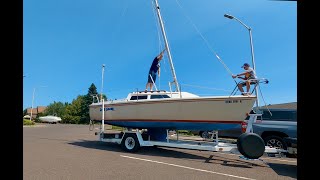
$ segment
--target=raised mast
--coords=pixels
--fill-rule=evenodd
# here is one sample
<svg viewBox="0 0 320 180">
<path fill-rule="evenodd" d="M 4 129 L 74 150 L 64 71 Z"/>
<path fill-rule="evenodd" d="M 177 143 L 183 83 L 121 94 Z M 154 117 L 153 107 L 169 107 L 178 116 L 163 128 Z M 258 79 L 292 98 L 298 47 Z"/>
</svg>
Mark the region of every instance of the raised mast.
<svg viewBox="0 0 320 180">
<path fill-rule="evenodd" d="M 159 3 L 158 5 L 158 0 L 153 0 L 155 1 L 156 9 L 158 17 L 162 32 L 163 37 L 165 42 L 165 46 L 167 51 L 170 65 L 173 78 L 173 82 L 174 82 L 176 87 L 176 91 L 180 92 L 180 89 L 176 76 L 173 64 L 170 50 L 167 39 L 165 31 L 164 26 L 161 15 L 160 10 Z"/>
</svg>

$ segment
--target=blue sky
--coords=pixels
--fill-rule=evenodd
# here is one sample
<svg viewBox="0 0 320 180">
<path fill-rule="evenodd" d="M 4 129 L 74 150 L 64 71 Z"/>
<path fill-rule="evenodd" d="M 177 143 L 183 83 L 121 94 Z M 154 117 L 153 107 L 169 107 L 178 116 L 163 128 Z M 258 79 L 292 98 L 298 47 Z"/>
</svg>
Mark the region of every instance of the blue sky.
<svg viewBox="0 0 320 180">
<path fill-rule="evenodd" d="M 23 2 L 23 74 L 27 77 L 23 77 L 23 109 L 31 107 L 33 91 L 35 87 L 34 106 L 46 106 L 55 101 L 70 102 L 78 96 L 86 94 L 91 83 L 96 84 L 99 93 L 101 89 L 102 64 L 106 65 L 104 76 L 103 92 L 111 99 L 125 98 L 128 93 L 137 90 L 144 90 L 149 69 L 153 59 L 165 45 L 159 37 L 159 31 L 156 17 L 152 8 L 152 0 L 29 0 Z M 234 82 L 229 73 L 213 54 L 192 24 L 193 23 L 202 34 L 210 45 L 234 74 L 242 73 L 241 65 L 246 62 L 252 65 L 248 30 L 237 21 L 228 19 L 222 16 L 227 13 L 233 15 L 252 28 L 252 33 L 257 75 L 269 79 L 269 84 L 261 84 L 262 94 L 267 104 L 273 104 L 297 101 L 297 1 L 241 0 L 159 0 L 161 11 L 163 17 L 178 81 L 181 85 L 182 91 L 187 91 L 201 96 L 214 95 L 229 95 L 235 86 Z M 168 59 L 166 54 L 161 64 L 161 76 L 157 80 L 156 85 L 162 89 L 169 90 L 168 83 L 172 78 Z M 260 104 L 265 104 L 260 97 Z"/>
</svg>

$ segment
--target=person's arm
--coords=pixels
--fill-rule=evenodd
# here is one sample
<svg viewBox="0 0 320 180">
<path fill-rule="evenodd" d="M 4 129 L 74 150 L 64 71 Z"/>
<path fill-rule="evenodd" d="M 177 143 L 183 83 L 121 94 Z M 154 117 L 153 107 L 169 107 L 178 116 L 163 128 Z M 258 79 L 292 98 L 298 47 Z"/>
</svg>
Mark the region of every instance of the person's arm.
<svg viewBox="0 0 320 180">
<path fill-rule="evenodd" d="M 235 75 L 237 76 L 241 76 L 246 74 L 248 72 L 244 72 L 242 73 Z"/>
<path fill-rule="evenodd" d="M 233 78 L 237 78 L 236 77 L 243 79 L 244 78 L 238 76 L 245 75 L 247 73 L 245 72 L 243 73 L 241 73 L 236 75 L 232 75 Z"/>
<path fill-rule="evenodd" d="M 159 78 L 160 76 L 160 68 L 159 66 L 158 73 Z"/>
<path fill-rule="evenodd" d="M 161 59 L 162 58 L 164 53 L 166 49 L 164 49 L 157 57 L 157 59 Z"/>
</svg>

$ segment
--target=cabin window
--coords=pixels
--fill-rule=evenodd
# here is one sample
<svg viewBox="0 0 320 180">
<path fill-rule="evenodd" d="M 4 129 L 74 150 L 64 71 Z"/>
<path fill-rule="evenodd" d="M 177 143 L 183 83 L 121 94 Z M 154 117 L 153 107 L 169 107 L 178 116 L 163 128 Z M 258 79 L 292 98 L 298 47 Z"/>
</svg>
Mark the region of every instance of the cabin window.
<svg viewBox="0 0 320 180">
<path fill-rule="evenodd" d="M 156 99 L 167 98 L 171 98 L 167 95 L 151 95 L 151 99 Z"/>
<path fill-rule="evenodd" d="M 140 100 L 147 99 L 147 98 L 146 94 L 145 96 L 131 96 L 130 100 Z"/>
</svg>

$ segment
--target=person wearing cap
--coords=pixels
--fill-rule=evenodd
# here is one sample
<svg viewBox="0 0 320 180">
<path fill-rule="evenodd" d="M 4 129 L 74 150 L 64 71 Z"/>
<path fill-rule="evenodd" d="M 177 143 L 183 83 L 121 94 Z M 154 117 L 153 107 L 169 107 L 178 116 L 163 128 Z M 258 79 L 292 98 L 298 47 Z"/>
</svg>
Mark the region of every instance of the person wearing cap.
<svg viewBox="0 0 320 180">
<path fill-rule="evenodd" d="M 148 75 L 148 80 L 146 86 L 145 92 L 147 92 L 148 87 L 150 87 L 150 91 L 152 91 L 153 85 L 153 83 L 155 83 L 157 75 L 156 77 L 156 75 L 158 71 L 158 76 L 160 76 L 160 66 L 159 64 L 163 57 L 163 54 L 165 50 L 164 50 L 156 57 L 155 57 L 150 68 Z"/>
<path fill-rule="evenodd" d="M 245 71 L 242 73 L 236 75 L 232 75 L 233 78 L 235 78 L 237 77 L 241 79 L 245 80 L 245 81 L 238 84 L 238 87 L 241 92 L 242 95 L 250 95 L 250 86 L 251 84 L 255 84 L 256 82 L 257 77 L 255 71 L 250 66 L 248 63 L 244 63 L 242 67 L 240 68 L 244 68 Z M 247 92 L 244 92 L 243 87 L 243 86 L 247 86 L 246 87 Z M 244 77 L 241 76 L 245 75 L 244 76 Z"/>
</svg>

